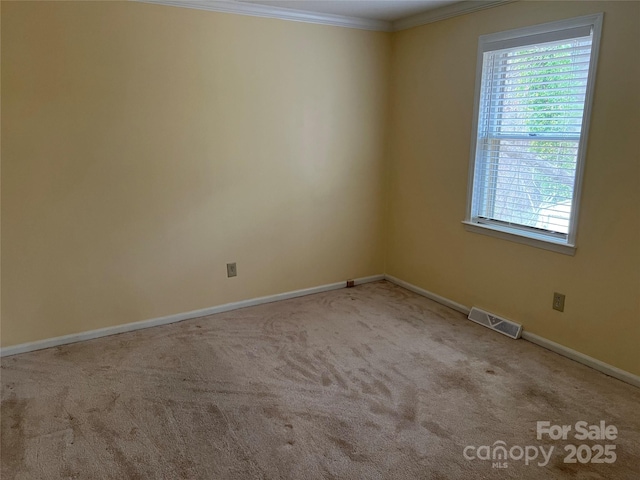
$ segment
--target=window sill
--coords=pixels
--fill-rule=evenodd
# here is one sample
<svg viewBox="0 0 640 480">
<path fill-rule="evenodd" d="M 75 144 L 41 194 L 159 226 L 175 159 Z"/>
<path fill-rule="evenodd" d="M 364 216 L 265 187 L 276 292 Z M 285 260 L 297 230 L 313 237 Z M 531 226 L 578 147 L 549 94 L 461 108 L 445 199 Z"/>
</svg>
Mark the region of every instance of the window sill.
<svg viewBox="0 0 640 480">
<path fill-rule="evenodd" d="M 576 247 L 573 245 L 562 243 L 527 235 L 510 229 L 506 227 L 474 223 L 467 221 L 463 221 L 464 228 L 468 231 L 499 238 L 505 240 L 523 244 L 538 248 L 547 250 L 571 256 L 575 255 Z"/>
</svg>

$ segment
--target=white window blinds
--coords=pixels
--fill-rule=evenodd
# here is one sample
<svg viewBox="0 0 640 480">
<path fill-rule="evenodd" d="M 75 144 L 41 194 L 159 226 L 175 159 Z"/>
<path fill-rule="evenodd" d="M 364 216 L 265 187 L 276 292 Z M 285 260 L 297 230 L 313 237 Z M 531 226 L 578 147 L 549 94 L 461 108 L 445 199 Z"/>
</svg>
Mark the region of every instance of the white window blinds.
<svg viewBox="0 0 640 480">
<path fill-rule="evenodd" d="M 514 229 L 528 235 L 541 236 L 554 241 L 567 242 L 575 209 L 577 168 L 583 130 L 585 106 L 592 59 L 593 25 L 581 25 L 565 29 L 485 42 L 482 46 L 480 88 L 477 100 L 477 123 L 470 221 Z"/>
</svg>

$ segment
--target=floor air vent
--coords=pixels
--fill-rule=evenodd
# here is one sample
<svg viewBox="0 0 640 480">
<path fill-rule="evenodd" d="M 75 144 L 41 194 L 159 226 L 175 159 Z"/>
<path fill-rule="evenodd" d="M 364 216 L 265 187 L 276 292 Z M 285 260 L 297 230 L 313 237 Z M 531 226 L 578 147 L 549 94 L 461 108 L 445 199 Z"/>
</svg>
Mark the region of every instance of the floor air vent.
<svg viewBox="0 0 640 480">
<path fill-rule="evenodd" d="M 468 318 L 477 323 L 499 332 L 511 338 L 517 339 L 521 336 L 522 326 L 484 311 L 475 307 L 473 307 L 470 312 Z"/>
</svg>

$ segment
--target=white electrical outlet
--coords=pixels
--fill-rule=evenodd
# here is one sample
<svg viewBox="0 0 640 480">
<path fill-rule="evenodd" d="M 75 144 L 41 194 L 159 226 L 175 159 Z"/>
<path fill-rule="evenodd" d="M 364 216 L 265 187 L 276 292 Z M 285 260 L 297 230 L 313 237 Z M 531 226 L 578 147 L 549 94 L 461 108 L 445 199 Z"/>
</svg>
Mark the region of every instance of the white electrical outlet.
<svg viewBox="0 0 640 480">
<path fill-rule="evenodd" d="M 227 266 L 227 276 L 229 277 L 233 277 L 237 276 L 237 272 L 236 263 L 234 262 L 232 263 L 228 263 Z"/>
<path fill-rule="evenodd" d="M 565 297 L 565 295 L 560 293 L 554 292 L 552 308 L 555 310 L 562 312 L 564 311 Z"/>
</svg>

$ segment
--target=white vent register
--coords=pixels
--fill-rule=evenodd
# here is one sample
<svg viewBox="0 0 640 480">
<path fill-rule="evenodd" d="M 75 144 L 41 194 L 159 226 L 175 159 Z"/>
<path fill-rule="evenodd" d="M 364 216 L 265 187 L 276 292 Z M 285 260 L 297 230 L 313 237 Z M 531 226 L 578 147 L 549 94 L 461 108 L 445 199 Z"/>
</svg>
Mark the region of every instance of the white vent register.
<svg viewBox="0 0 640 480">
<path fill-rule="evenodd" d="M 522 330 L 522 326 L 506 319 L 497 316 L 477 308 L 473 307 L 470 312 L 468 318 L 473 321 L 479 324 L 503 334 L 511 338 L 516 339 L 520 338 Z"/>
</svg>

